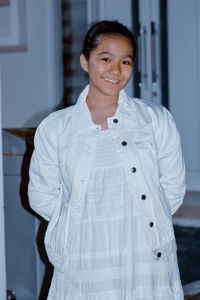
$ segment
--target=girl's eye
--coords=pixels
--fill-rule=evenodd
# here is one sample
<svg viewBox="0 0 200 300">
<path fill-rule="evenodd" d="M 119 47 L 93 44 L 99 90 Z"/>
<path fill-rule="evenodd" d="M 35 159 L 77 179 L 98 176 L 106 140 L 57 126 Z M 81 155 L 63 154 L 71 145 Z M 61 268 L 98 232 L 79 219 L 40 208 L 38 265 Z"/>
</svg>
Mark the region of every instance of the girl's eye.
<svg viewBox="0 0 200 300">
<path fill-rule="evenodd" d="M 110 62 L 110 59 L 107 57 L 106 57 L 102 59 L 104 60 L 102 61 L 109 62 Z"/>
<path fill-rule="evenodd" d="M 129 61 L 123 61 L 123 64 L 127 65 L 131 65 L 133 64 Z"/>
</svg>

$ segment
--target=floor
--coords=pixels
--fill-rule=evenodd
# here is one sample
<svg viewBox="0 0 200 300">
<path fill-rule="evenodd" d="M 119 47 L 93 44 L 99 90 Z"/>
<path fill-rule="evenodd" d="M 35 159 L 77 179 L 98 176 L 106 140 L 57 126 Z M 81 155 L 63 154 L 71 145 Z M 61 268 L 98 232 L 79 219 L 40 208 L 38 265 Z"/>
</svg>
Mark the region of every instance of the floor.
<svg viewBox="0 0 200 300">
<path fill-rule="evenodd" d="M 185 300 L 200 300 L 200 293 L 199 295 L 191 297 L 186 297 Z"/>
<path fill-rule="evenodd" d="M 174 226 L 174 227 L 177 244 L 178 254 L 178 258 L 181 280 L 183 285 L 199 280 L 200 280 L 200 228 L 189 227 L 179 226 Z M 192 300 L 200 300 L 200 294 L 197 296 L 187 298 L 185 299 Z"/>
<path fill-rule="evenodd" d="M 200 280 L 200 228 L 187 227 L 179 226 L 174 226 L 175 233 L 177 244 L 178 252 L 178 256 L 179 266 L 182 284 L 184 285 L 197 280 Z"/>
</svg>

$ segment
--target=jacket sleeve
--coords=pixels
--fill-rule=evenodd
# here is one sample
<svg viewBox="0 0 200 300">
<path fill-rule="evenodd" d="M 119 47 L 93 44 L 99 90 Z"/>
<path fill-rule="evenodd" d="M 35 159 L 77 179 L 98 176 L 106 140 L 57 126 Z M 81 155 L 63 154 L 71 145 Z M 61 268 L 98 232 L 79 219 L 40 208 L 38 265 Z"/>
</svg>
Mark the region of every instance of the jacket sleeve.
<svg viewBox="0 0 200 300">
<path fill-rule="evenodd" d="M 45 219 L 49 221 L 53 213 L 59 193 L 61 184 L 60 183 L 60 174 L 58 164 L 57 141 L 56 135 L 48 122 L 48 118 L 41 123 L 36 131 L 34 139 L 34 144 L 35 148 L 31 160 L 29 172 L 29 184 L 28 189 L 29 201 L 31 208 Z"/>
<path fill-rule="evenodd" d="M 157 117 L 152 117 L 154 128 L 154 133 L 157 147 L 157 151 L 160 173 L 160 183 L 164 191 L 166 197 L 169 202 L 171 210 L 171 214 L 174 214 L 182 204 L 186 189 L 185 180 L 185 165 L 182 153 L 181 146 L 181 139 L 172 116 L 168 110 L 164 106 L 159 106 L 158 108 Z"/>
</svg>

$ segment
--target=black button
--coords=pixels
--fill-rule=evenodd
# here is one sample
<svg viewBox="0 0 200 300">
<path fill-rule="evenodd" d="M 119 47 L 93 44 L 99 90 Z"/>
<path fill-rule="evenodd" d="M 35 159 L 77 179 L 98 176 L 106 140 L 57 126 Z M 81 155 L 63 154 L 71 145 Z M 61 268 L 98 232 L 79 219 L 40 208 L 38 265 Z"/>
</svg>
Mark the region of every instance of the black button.
<svg viewBox="0 0 200 300">
<path fill-rule="evenodd" d="M 161 252 L 158 252 L 157 255 L 158 258 L 162 257 L 161 256 Z"/>
<path fill-rule="evenodd" d="M 149 223 L 150 227 L 153 227 L 155 225 L 153 224 L 155 223 L 151 222 Z"/>
<path fill-rule="evenodd" d="M 116 119 L 113 119 L 113 123 L 118 123 L 118 119 L 114 118 Z"/>
<path fill-rule="evenodd" d="M 146 198 L 146 195 L 142 195 L 141 198 L 143 200 L 147 199 Z"/>
<path fill-rule="evenodd" d="M 132 167 L 131 170 L 132 173 L 135 173 L 137 169 L 134 167 Z"/>
<path fill-rule="evenodd" d="M 124 140 L 121 144 L 123 145 L 121 146 L 127 146 L 127 142 L 125 141 Z"/>
</svg>

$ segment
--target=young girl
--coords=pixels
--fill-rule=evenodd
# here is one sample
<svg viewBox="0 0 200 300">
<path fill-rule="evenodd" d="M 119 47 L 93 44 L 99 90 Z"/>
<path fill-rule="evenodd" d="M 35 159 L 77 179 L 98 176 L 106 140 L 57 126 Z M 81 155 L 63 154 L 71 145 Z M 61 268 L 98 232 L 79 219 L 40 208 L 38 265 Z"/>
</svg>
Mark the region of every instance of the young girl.
<svg viewBox="0 0 200 300">
<path fill-rule="evenodd" d="M 89 84 L 80 95 L 75 105 L 53 113 L 44 120 L 37 129 L 35 137 L 35 150 L 32 157 L 30 172 L 29 195 L 31 207 L 49 222 L 45 238 L 45 245 L 49 259 L 54 266 L 54 274 L 47 300 L 184 300 L 177 263 L 176 248 L 171 215 L 181 206 L 185 191 L 185 169 L 181 151 L 180 138 L 171 115 L 164 107 L 130 97 L 125 93 L 124 88 L 131 77 L 136 49 L 133 35 L 127 28 L 118 22 L 102 21 L 92 26 L 85 37 L 80 60 L 82 68 L 89 76 Z"/>
</svg>

